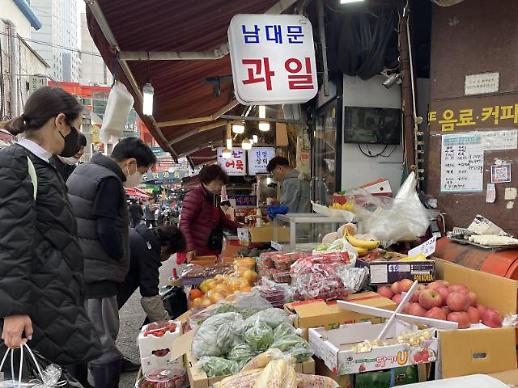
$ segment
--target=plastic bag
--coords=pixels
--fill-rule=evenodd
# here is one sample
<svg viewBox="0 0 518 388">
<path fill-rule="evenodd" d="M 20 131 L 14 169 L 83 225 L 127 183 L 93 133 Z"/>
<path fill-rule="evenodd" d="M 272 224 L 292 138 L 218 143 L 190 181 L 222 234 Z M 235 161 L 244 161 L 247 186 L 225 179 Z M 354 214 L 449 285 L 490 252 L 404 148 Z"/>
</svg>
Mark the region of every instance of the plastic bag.
<svg viewBox="0 0 518 388">
<path fill-rule="evenodd" d="M 274 332 L 274 336 L 275 340 L 276 341 L 281 338 L 288 335 L 293 335 L 297 334 L 295 329 L 291 323 L 283 322 L 275 328 Z"/>
<path fill-rule="evenodd" d="M 346 252 L 349 256 L 351 263 L 355 262 L 358 256 L 357 251 L 347 240 L 347 239 L 342 237 L 338 239 L 331 243 L 323 243 L 317 246 L 317 247 L 313 252 L 314 256 L 315 255 L 338 252 Z"/>
<path fill-rule="evenodd" d="M 290 357 L 292 356 L 287 356 L 278 349 L 274 348 L 271 348 L 264 352 L 258 355 L 248 362 L 242 369 L 242 371 L 247 371 L 265 367 L 269 362 L 273 360 L 287 358 L 294 364 L 294 360 Z"/>
<path fill-rule="evenodd" d="M 274 339 L 273 334 L 273 330 L 266 322 L 256 321 L 252 326 L 247 329 L 244 335 L 245 342 L 249 345 L 252 350 L 260 352 L 268 349 L 272 344 Z"/>
<path fill-rule="evenodd" d="M 289 388 L 297 388 L 297 378 L 295 370 L 285 359 L 279 359 L 275 360 L 272 360 L 258 377 L 254 386 L 254 388 L 274 388 L 278 387 Z"/>
<path fill-rule="evenodd" d="M 293 298 L 293 294 L 292 290 L 290 286 L 286 284 L 280 284 L 270 280 L 263 277 L 260 284 L 257 286 L 255 288 L 265 300 L 272 304 L 273 307 L 279 308 L 283 308 L 284 304 L 290 302 Z"/>
<path fill-rule="evenodd" d="M 277 308 L 269 308 L 259 312 L 247 318 L 244 323 L 246 328 L 251 326 L 258 322 L 265 323 L 273 329 L 280 325 L 282 323 L 287 323 L 292 324 L 289 318 L 289 314 L 285 311 L 281 309 Z"/>
<path fill-rule="evenodd" d="M 230 360 L 234 361 L 238 364 L 240 369 L 254 357 L 258 353 L 253 350 L 249 345 L 245 343 L 241 343 L 233 347 L 227 355 L 226 358 Z"/>
<path fill-rule="evenodd" d="M 297 388 L 338 388 L 339 384 L 335 381 L 329 377 L 323 376 L 312 375 L 297 373 Z"/>
<path fill-rule="evenodd" d="M 355 293 L 360 291 L 368 286 L 369 276 L 369 271 L 368 267 L 359 268 L 343 267 L 339 267 L 335 270 L 343 282 L 345 286 L 351 293 Z"/>
<path fill-rule="evenodd" d="M 337 271 L 341 268 L 347 268 L 351 266 L 347 253 L 336 253 L 334 254 L 327 254 L 300 259 L 291 267 L 292 285 L 294 292 L 294 299 L 299 300 L 322 299 L 327 300 L 344 299 L 348 296 L 348 291 L 339 275 Z"/>
<path fill-rule="evenodd" d="M 199 361 L 197 365 L 206 373 L 208 377 L 221 376 L 232 375 L 238 372 L 239 370 L 238 364 L 234 361 L 230 360 L 220 357 L 202 357 Z"/>
<path fill-rule="evenodd" d="M 254 388 L 255 383 L 257 379 L 263 370 L 261 369 L 252 369 L 254 370 L 242 371 L 238 374 L 224 378 L 222 381 L 218 382 L 213 385 L 214 388 Z"/>
<path fill-rule="evenodd" d="M 272 348 L 276 348 L 291 356 L 298 362 L 302 362 L 313 356 L 314 352 L 308 342 L 299 336 L 295 334 L 290 334 L 279 338 L 277 338 L 271 346 Z"/>
<path fill-rule="evenodd" d="M 416 191 L 416 181 L 415 174 L 412 172 L 405 181 L 394 199 L 388 198 L 375 197 L 363 190 L 356 190 L 353 192 L 355 196 L 355 210 L 360 222 L 360 232 L 374 235 L 378 240 L 382 241 L 382 245 L 386 247 L 400 241 L 412 241 L 417 239 L 425 234 L 430 224 L 430 218 L 434 217 L 434 212 L 426 209 L 424 205 L 422 204 Z"/>
<path fill-rule="evenodd" d="M 231 348 L 237 344 L 243 342 L 240 338 L 243 332 L 243 326 L 244 322 L 240 314 L 232 312 L 219 314 L 209 318 L 199 327 L 194 336 L 192 342 L 192 354 L 197 359 L 206 356 L 222 356 L 230 351 Z"/>
<path fill-rule="evenodd" d="M 100 132 L 100 138 L 103 143 L 110 143 L 115 144 L 122 137 L 128 118 L 128 116 L 133 105 L 134 100 L 132 95 L 128 91 L 126 87 L 123 83 L 116 81 L 110 92 L 105 111 Z"/>
</svg>

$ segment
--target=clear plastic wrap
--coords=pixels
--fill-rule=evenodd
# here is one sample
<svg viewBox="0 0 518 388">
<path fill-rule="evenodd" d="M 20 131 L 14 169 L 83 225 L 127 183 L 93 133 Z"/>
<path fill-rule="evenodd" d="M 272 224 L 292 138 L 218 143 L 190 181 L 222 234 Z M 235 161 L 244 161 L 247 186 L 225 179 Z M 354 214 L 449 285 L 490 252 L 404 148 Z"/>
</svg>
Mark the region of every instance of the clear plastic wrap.
<svg viewBox="0 0 518 388">
<path fill-rule="evenodd" d="M 220 357 L 203 357 L 197 362 L 198 367 L 202 369 L 208 377 L 220 376 L 233 375 L 239 371 L 239 367 L 237 362 Z"/>
<path fill-rule="evenodd" d="M 253 388 L 297 388 L 297 378 L 295 370 L 291 364 L 285 359 L 276 359 L 278 360 L 273 360 L 265 367 L 263 371 L 258 377 Z"/>
<path fill-rule="evenodd" d="M 188 379 L 187 374 L 185 369 L 183 368 L 173 366 L 166 369 L 162 369 L 154 371 L 147 373 L 136 382 L 135 387 L 137 388 L 184 388 L 188 386 Z"/>
<path fill-rule="evenodd" d="M 337 271 L 344 267 L 348 269 L 351 265 L 349 261 L 347 253 L 334 253 L 308 257 L 300 259 L 291 267 L 292 285 L 294 292 L 294 299 L 299 300 L 322 299 L 326 300 L 345 299 L 349 293 Z"/>
<path fill-rule="evenodd" d="M 364 190 L 357 190 L 353 191 L 355 202 L 355 211 L 359 221 L 360 229 L 360 233 L 368 233 L 374 235 L 378 240 L 382 241 L 382 245 L 386 247 L 400 241 L 412 241 L 417 239 L 425 234 L 430 224 L 430 219 L 436 215 L 435 212 L 428 210 L 421 202 L 416 190 L 416 181 L 415 174 L 412 172 L 405 181 L 394 199 L 386 197 L 376 197 Z"/>
<path fill-rule="evenodd" d="M 270 361 L 280 359 L 286 359 L 286 357 L 289 361 L 294 364 L 293 358 L 284 354 L 283 352 L 278 349 L 274 348 L 270 348 L 269 350 L 258 355 L 248 362 L 242 369 L 242 372 L 266 367 Z"/>
<path fill-rule="evenodd" d="M 343 282 L 345 286 L 351 293 L 355 293 L 360 291 L 368 286 L 369 278 L 369 271 L 368 267 L 359 268 L 353 267 L 347 267 L 343 266 L 336 269 L 336 272 Z"/>
<path fill-rule="evenodd" d="M 278 349 L 287 354 L 291 356 L 298 362 L 302 362 L 313 356 L 314 353 L 309 343 L 299 336 L 295 334 L 288 334 L 281 337 L 275 339 L 275 340 L 271 347 Z"/>
<path fill-rule="evenodd" d="M 254 357 L 259 353 L 255 351 L 246 343 L 242 343 L 233 347 L 227 355 L 226 358 L 230 360 L 234 361 L 238 363 L 240 369 Z"/>
<path fill-rule="evenodd" d="M 273 329 L 266 323 L 261 321 L 257 321 L 252 325 L 245 331 L 244 336 L 245 341 L 250 347 L 254 351 L 261 352 L 266 350 L 272 345 L 274 338 L 273 333 Z"/>
<path fill-rule="evenodd" d="M 268 279 L 262 278 L 260 284 L 255 287 L 262 297 L 274 306 L 272 307 L 283 308 L 284 304 L 290 302 L 293 298 L 293 293 L 290 285 L 284 284 L 280 284 L 275 282 Z"/>
<path fill-rule="evenodd" d="M 281 309 L 277 308 L 269 308 L 259 312 L 247 318 L 244 323 L 245 327 L 247 328 L 254 324 L 258 322 L 266 323 L 270 328 L 274 329 L 283 323 L 292 324 L 289 318 L 289 314 L 285 311 Z"/>
</svg>

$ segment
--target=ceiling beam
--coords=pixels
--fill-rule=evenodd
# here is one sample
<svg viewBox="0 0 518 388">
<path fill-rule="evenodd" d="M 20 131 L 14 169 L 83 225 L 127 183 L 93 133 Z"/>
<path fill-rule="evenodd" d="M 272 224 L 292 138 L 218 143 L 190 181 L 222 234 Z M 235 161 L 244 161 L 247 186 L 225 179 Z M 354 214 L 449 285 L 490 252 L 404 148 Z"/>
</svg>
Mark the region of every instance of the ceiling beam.
<svg viewBox="0 0 518 388">
<path fill-rule="evenodd" d="M 172 145 L 180 142 L 187 139 L 188 138 L 196 135 L 200 133 L 220 127 L 226 125 L 226 121 L 220 120 L 213 123 L 194 129 L 184 134 L 174 138 L 170 143 Z"/>
<path fill-rule="evenodd" d="M 236 107 L 240 103 L 236 100 L 232 100 L 231 102 L 226 105 L 216 112 L 208 116 L 196 117 L 198 118 L 181 119 L 162 122 L 156 123 L 160 127 L 168 127 L 182 125 L 190 124 L 194 124 L 204 122 L 214 121 L 218 119 L 223 115 L 232 109 Z"/>
</svg>

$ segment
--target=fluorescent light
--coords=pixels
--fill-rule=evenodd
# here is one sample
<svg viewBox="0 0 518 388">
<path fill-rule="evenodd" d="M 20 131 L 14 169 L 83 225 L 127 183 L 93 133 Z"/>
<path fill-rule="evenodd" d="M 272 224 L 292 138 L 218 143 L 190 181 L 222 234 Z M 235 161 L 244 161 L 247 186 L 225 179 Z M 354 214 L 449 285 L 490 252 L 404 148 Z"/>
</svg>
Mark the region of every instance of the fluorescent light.
<svg viewBox="0 0 518 388">
<path fill-rule="evenodd" d="M 365 0 L 340 0 L 340 4 L 346 4 L 351 3 L 362 2 Z"/>
<path fill-rule="evenodd" d="M 233 124 L 232 125 L 232 132 L 236 134 L 243 134 L 245 130 L 245 128 L 244 124 L 239 123 L 235 123 Z"/>
<path fill-rule="evenodd" d="M 252 140 L 253 144 L 257 144 L 258 142 L 258 136 L 254 134 L 252 137 Z"/>
<path fill-rule="evenodd" d="M 222 152 L 222 157 L 226 159 L 228 159 L 232 157 L 232 151 L 227 148 L 224 148 Z"/>
<path fill-rule="evenodd" d="M 153 115 L 153 105 L 154 89 L 152 85 L 148 82 L 143 87 L 142 91 L 143 95 L 142 112 L 145 115 L 149 116 Z"/>
<path fill-rule="evenodd" d="M 245 138 L 242 142 L 242 146 L 243 150 L 251 150 L 252 148 L 252 142 L 247 138 Z"/>
<path fill-rule="evenodd" d="M 269 131 L 270 129 L 270 123 L 268 122 L 259 122 L 259 130 L 265 132 Z"/>
<path fill-rule="evenodd" d="M 232 138 L 227 138 L 226 141 L 226 147 L 228 150 L 232 150 L 233 147 Z"/>
<path fill-rule="evenodd" d="M 266 118 L 266 107 L 264 105 L 260 105 L 262 106 L 259 106 L 259 118 Z"/>
</svg>

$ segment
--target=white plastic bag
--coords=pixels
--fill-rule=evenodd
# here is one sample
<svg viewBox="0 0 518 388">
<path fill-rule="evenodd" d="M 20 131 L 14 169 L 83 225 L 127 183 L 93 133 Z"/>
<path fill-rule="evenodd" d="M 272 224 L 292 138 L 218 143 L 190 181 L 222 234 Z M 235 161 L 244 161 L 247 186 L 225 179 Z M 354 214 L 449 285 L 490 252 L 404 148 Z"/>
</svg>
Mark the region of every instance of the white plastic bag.
<svg viewBox="0 0 518 388">
<path fill-rule="evenodd" d="M 102 142 L 107 143 L 116 144 L 122 136 L 125 127 L 127 123 L 129 113 L 133 105 L 134 101 L 133 96 L 129 93 L 124 84 L 118 81 L 116 81 L 110 92 L 100 132 L 100 138 Z"/>
<path fill-rule="evenodd" d="M 375 197 L 364 191 L 355 191 L 355 210 L 359 220 L 360 232 L 376 236 L 377 239 L 381 241 L 383 246 L 388 246 L 400 241 L 412 241 L 417 239 L 425 234 L 430 224 L 430 220 L 432 213 L 422 204 L 416 191 L 416 181 L 415 174 L 412 172 L 405 181 L 394 199 L 388 198 Z"/>
</svg>

